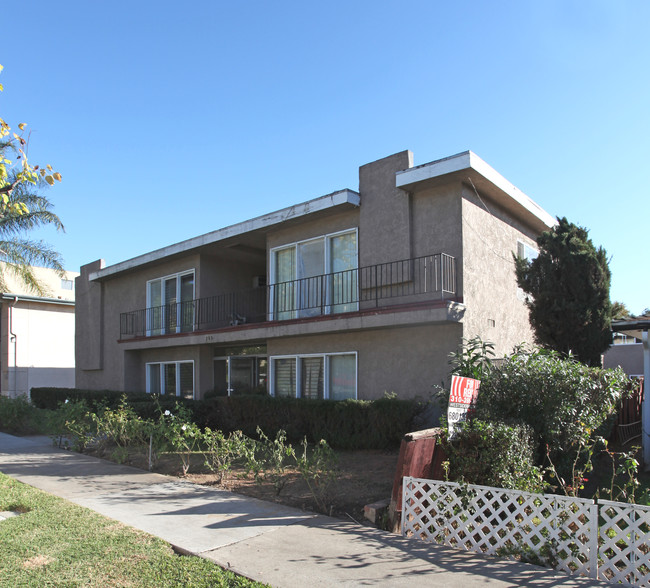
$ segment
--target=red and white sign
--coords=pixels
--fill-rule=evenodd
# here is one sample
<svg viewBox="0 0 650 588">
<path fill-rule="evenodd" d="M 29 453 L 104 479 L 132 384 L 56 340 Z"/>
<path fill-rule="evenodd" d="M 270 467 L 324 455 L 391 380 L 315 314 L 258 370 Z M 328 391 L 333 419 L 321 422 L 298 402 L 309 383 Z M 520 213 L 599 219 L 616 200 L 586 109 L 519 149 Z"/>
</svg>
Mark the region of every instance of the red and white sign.
<svg viewBox="0 0 650 588">
<path fill-rule="evenodd" d="M 470 378 L 457 376 L 452 376 L 451 386 L 447 418 L 448 426 L 449 438 L 452 439 L 458 429 L 457 424 L 466 421 L 468 417 L 474 409 L 476 402 L 481 381 Z"/>
</svg>

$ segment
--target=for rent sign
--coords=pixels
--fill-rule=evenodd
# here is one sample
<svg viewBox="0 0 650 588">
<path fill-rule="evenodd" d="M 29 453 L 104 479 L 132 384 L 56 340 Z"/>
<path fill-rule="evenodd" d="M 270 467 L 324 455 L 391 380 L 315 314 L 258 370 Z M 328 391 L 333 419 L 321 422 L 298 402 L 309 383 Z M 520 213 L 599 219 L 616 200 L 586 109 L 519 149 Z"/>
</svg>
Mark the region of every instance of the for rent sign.
<svg viewBox="0 0 650 588">
<path fill-rule="evenodd" d="M 458 423 L 465 422 L 468 416 L 474 409 L 476 402 L 481 381 L 466 377 L 452 376 L 451 388 L 449 402 L 447 419 L 449 431 L 449 439 L 453 438 L 458 428 Z"/>
</svg>

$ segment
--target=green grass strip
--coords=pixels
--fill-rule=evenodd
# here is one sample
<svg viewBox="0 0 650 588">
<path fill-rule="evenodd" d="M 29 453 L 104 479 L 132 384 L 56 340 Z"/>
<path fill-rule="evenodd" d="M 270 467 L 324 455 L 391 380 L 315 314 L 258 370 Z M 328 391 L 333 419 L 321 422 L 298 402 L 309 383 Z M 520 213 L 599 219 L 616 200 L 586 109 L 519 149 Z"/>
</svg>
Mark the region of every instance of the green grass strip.
<svg viewBox="0 0 650 588">
<path fill-rule="evenodd" d="M 176 555 L 168 544 L 158 538 L 16 481 L 0 472 L 0 511 L 17 511 L 23 514 L 0 521 L 0 586 L 25 587 L 75 587 L 79 586 L 108 587 L 244 587 L 263 586 L 221 568 L 215 564 L 201 558 Z"/>
</svg>

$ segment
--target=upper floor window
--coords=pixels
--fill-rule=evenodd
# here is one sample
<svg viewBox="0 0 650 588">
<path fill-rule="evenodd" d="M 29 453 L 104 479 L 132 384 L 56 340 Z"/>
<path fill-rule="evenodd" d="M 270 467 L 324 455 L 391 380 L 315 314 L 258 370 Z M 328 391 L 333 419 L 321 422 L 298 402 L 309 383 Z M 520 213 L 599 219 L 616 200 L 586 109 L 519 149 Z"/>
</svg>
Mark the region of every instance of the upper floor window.
<svg viewBox="0 0 650 588">
<path fill-rule="evenodd" d="M 74 286 L 74 282 L 73 280 L 65 279 L 61 279 L 61 289 L 68 290 L 73 290 Z"/>
<path fill-rule="evenodd" d="M 538 257 L 539 252 L 536 248 L 521 241 L 517 241 L 517 256 L 531 261 Z"/>
<path fill-rule="evenodd" d="M 147 282 L 147 308 L 146 313 L 147 335 L 156 335 L 192 331 L 194 322 L 194 269 L 152 280 Z"/>
<path fill-rule="evenodd" d="M 316 316 L 323 314 L 354 311 L 358 308 L 358 260 L 357 229 L 326 235 L 317 238 L 285 245 L 271 250 L 270 275 L 271 275 L 270 304 L 269 312 L 271 320 L 283 320 L 293 318 Z"/>
</svg>

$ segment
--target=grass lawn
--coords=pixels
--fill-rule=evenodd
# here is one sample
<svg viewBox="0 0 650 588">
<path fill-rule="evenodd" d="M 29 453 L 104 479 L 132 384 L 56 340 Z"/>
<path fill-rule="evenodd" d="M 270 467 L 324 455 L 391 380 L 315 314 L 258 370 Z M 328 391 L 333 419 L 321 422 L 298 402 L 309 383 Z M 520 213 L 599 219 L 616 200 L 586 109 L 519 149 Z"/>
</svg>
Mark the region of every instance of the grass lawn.
<svg viewBox="0 0 650 588">
<path fill-rule="evenodd" d="M 0 521 L 0 586 L 14 587 L 25 586 L 41 587 L 45 586 L 148 587 L 184 586 L 191 587 L 249 587 L 262 585 L 233 574 L 206 560 L 176 555 L 168 544 L 157 538 L 14 480 L 0 472 L 0 511 L 15 511 L 24 513 Z"/>
</svg>

